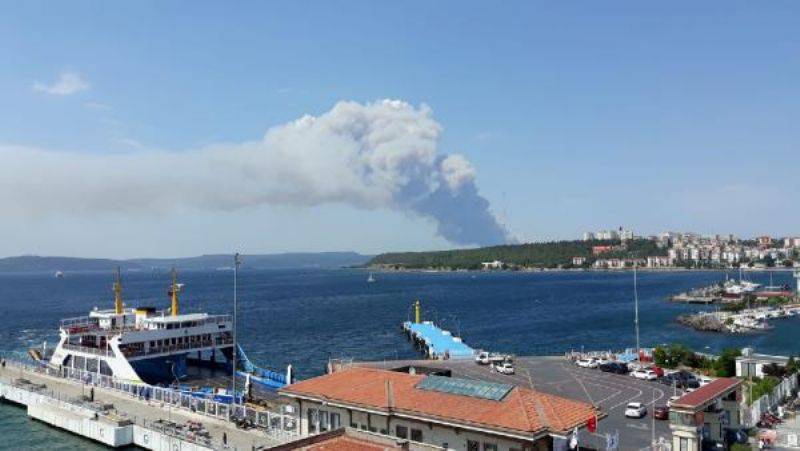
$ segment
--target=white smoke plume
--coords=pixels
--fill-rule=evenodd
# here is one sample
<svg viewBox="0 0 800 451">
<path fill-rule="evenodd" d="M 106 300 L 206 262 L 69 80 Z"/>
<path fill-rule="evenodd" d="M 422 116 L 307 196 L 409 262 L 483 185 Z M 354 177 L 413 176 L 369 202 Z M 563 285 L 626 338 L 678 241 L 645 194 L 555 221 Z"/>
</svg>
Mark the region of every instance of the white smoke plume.
<svg viewBox="0 0 800 451">
<path fill-rule="evenodd" d="M 386 208 L 418 215 L 435 221 L 439 235 L 454 243 L 487 245 L 508 242 L 508 234 L 490 210 L 488 201 L 479 194 L 475 182 L 476 170 L 462 155 L 439 153 L 437 146 L 441 128 L 426 105 L 417 108 L 403 101 L 385 100 L 372 103 L 339 102 L 329 111 L 318 116 L 305 116 L 292 122 L 269 129 L 262 140 L 237 144 L 223 144 L 189 151 L 173 152 L 151 150 L 125 154 L 72 153 L 0 145 L 0 208 L 5 212 L 39 215 L 63 212 L 80 215 L 114 212 L 163 213 L 177 207 L 229 210 L 265 204 L 310 206 L 332 203 L 348 204 L 363 209 Z"/>
</svg>

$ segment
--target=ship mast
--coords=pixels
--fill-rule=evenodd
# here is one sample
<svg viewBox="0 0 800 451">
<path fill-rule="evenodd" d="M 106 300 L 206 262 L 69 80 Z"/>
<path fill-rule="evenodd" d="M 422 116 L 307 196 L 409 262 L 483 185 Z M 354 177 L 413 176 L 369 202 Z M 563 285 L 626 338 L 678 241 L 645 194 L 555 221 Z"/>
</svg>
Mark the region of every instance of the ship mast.
<svg viewBox="0 0 800 451">
<path fill-rule="evenodd" d="M 113 288 L 115 295 L 115 314 L 119 315 L 123 313 L 122 287 L 121 282 L 121 273 L 120 268 L 121 267 L 117 266 L 116 276 Z"/>
<path fill-rule="evenodd" d="M 178 294 L 177 273 L 174 267 L 172 270 L 172 276 L 171 299 L 171 315 L 176 317 L 179 313 Z"/>
</svg>

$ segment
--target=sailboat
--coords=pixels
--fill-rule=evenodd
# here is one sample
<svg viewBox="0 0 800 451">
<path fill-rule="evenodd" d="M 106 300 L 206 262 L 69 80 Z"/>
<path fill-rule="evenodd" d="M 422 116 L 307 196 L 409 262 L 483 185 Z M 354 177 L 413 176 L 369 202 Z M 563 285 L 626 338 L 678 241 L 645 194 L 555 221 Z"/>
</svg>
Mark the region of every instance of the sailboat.
<svg viewBox="0 0 800 451">
<path fill-rule="evenodd" d="M 376 282 L 376 278 L 375 280 L 373 273 L 370 273 L 367 279 L 367 283 L 372 283 Z"/>
</svg>

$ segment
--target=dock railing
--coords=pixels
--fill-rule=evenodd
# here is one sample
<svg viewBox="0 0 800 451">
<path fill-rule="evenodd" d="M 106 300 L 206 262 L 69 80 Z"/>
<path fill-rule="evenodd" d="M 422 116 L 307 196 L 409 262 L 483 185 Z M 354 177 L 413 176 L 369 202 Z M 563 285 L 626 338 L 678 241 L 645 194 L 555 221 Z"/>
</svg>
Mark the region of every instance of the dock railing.
<svg viewBox="0 0 800 451">
<path fill-rule="evenodd" d="M 0 358 L 4 361 L 6 366 L 20 370 L 20 377 L 26 371 L 58 378 L 78 381 L 85 385 L 106 389 L 167 409 L 174 408 L 230 422 L 247 421 L 274 439 L 290 440 L 300 435 L 298 413 L 286 411 L 276 412 L 265 409 L 257 409 L 244 405 L 221 402 L 166 387 L 159 387 L 140 382 L 121 380 L 97 373 L 71 368 L 54 368 L 47 365 L 30 362 L 24 354 L 17 352 L 0 352 Z"/>
</svg>

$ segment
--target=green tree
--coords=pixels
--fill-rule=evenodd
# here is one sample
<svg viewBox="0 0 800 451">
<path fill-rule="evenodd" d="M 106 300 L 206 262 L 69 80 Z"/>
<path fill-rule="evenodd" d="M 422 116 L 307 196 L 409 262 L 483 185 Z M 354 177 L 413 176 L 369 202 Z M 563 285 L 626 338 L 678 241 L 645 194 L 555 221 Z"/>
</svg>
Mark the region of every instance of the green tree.
<svg viewBox="0 0 800 451">
<path fill-rule="evenodd" d="M 741 350 L 734 348 L 726 348 L 721 353 L 712 366 L 713 369 L 717 377 L 731 377 L 735 376 L 735 359 L 741 355 Z"/>
</svg>

